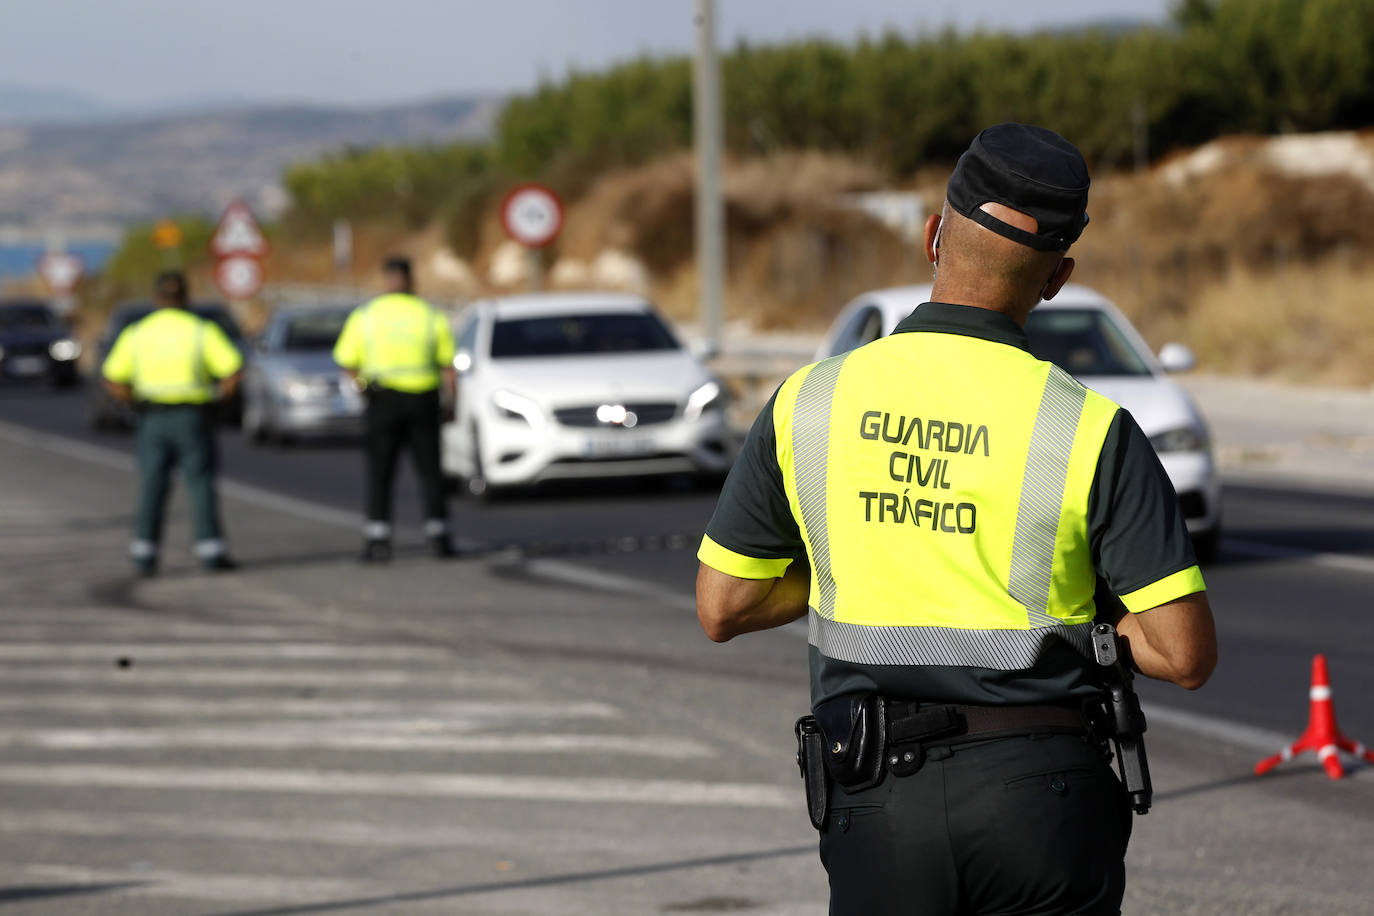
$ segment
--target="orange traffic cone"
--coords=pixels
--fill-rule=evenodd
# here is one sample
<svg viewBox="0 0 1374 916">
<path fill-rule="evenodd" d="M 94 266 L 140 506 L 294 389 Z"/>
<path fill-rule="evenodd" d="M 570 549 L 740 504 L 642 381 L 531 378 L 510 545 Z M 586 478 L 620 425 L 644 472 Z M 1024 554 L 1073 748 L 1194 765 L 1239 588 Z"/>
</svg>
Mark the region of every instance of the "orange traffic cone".
<svg viewBox="0 0 1374 916">
<path fill-rule="evenodd" d="M 1321 653 L 1313 658 L 1309 721 L 1304 734 L 1290 746 L 1256 764 L 1254 771 L 1259 776 L 1306 750 L 1316 754 L 1330 778 L 1339 780 L 1344 775 L 1339 758 L 1338 749 L 1374 763 L 1374 753 L 1343 735 L 1336 723 L 1326 659 Z"/>
</svg>

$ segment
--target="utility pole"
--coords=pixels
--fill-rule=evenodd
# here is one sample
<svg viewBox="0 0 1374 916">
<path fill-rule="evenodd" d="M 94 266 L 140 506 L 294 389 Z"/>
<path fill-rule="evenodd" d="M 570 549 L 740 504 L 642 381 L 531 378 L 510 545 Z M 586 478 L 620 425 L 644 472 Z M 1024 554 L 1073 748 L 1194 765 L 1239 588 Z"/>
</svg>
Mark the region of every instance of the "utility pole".
<svg viewBox="0 0 1374 916">
<path fill-rule="evenodd" d="M 724 296 L 725 240 L 721 182 L 722 132 L 720 111 L 721 103 L 719 68 L 717 57 L 714 0 L 695 0 L 696 51 L 694 65 L 694 136 L 697 170 L 696 199 L 696 247 L 702 316 L 711 355 L 720 352 Z"/>
</svg>

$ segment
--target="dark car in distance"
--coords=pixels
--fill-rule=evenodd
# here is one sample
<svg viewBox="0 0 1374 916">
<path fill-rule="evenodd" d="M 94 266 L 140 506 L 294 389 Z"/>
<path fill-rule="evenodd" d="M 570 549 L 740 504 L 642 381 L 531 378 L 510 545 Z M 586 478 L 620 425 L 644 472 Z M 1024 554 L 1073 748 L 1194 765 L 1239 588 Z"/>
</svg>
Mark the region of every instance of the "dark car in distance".
<svg viewBox="0 0 1374 916">
<path fill-rule="evenodd" d="M 0 299 L 0 378 L 7 380 L 44 380 L 55 386 L 70 386 L 77 382 L 76 362 L 82 347 L 71 335 L 69 328 L 48 303 L 37 299 Z"/>
<path fill-rule="evenodd" d="M 101 368 L 119 336 L 126 328 L 151 314 L 154 307 L 149 301 L 123 303 L 113 311 L 104 331 L 96 344 L 91 378 L 87 386 L 88 396 L 88 417 L 92 428 L 101 431 L 133 428 L 135 419 L 133 408 L 113 398 L 101 383 Z M 247 360 L 249 348 L 241 329 L 227 306 L 218 302 L 195 302 L 188 307 L 191 312 L 218 325 Z M 220 407 L 220 418 L 237 426 L 242 414 L 242 395 L 237 392 L 231 399 Z"/>
</svg>

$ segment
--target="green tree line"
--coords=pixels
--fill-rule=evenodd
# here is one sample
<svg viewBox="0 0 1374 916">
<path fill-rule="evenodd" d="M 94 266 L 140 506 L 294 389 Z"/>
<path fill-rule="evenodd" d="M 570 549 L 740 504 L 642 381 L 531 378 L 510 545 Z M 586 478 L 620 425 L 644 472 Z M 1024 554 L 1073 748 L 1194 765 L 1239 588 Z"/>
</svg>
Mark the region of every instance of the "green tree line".
<svg viewBox="0 0 1374 916">
<path fill-rule="evenodd" d="M 945 32 L 919 38 L 891 33 L 849 45 L 817 40 L 770 47 L 739 45 L 722 57 L 727 148 L 744 156 L 802 147 L 848 153 L 901 177 L 931 162 L 952 162 L 981 127 L 1009 119 L 1050 126 L 1076 142 L 1096 168 L 1124 167 L 1143 152 L 1149 159 L 1232 132 L 1270 133 L 1364 127 L 1374 121 L 1374 0 L 1178 0 L 1167 26 L 1027 34 Z M 351 151 L 290 169 L 285 180 L 301 224 L 320 227 L 336 216 L 397 219 L 416 224 L 445 217 L 460 251 L 469 247 L 473 215 L 488 196 L 516 179 L 545 181 L 572 197 L 608 167 L 637 165 L 691 144 L 691 61 L 639 59 L 598 73 L 575 73 L 508 102 L 491 144 Z"/>
</svg>

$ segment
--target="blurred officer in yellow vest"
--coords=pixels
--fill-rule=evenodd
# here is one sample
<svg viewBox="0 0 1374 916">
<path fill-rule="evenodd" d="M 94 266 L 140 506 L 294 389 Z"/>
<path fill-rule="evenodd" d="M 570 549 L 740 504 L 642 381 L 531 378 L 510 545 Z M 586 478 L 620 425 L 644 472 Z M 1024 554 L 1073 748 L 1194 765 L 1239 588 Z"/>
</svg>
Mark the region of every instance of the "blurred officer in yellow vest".
<svg viewBox="0 0 1374 916">
<path fill-rule="evenodd" d="M 366 562 L 387 562 L 391 557 L 393 483 L 401 449 L 409 447 L 422 490 L 425 532 L 435 557 L 456 556 L 450 536 L 440 459 L 441 386 L 451 400 L 456 383 L 454 342 L 447 318 L 414 293 L 410 260 L 393 256 L 383 264 L 386 293 L 357 308 L 348 319 L 335 346 L 334 359 L 366 392 L 365 436 L 366 478 L 366 513 L 362 559 Z"/>
<path fill-rule="evenodd" d="M 141 482 L 131 554 L 137 572 L 146 576 L 157 572 L 165 505 L 173 466 L 181 465 L 192 510 L 196 554 L 204 568 L 224 571 L 235 567 L 226 550 L 218 509 L 215 481 L 217 466 L 214 404 L 232 394 L 241 380 L 242 355 L 218 326 L 187 311 L 188 293 L 185 276 L 176 270 L 159 274 L 154 288 L 154 312 L 126 328 L 115 342 L 102 368 L 103 382 L 114 397 L 138 405 L 136 452 Z"/>
</svg>

